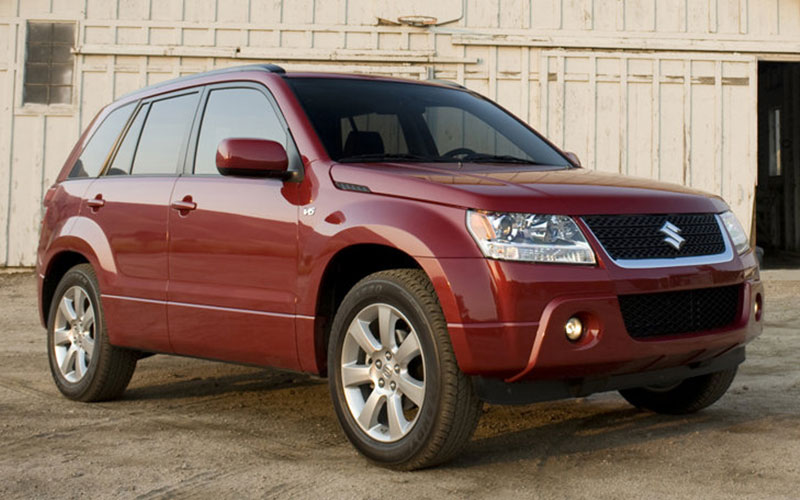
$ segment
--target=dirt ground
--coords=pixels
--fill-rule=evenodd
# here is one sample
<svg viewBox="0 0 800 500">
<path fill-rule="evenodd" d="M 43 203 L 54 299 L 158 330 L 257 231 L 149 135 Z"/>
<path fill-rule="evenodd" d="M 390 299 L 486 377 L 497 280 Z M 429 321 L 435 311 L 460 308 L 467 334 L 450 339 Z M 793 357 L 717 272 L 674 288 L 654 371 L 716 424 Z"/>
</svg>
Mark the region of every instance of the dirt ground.
<svg viewBox="0 0 800 500">
<path fill-rule="evenodd" d="M 127 392 L 120 401 L 95 404 L 74 403 L 60 396 L 50 378 L 45 351 L 45 334 L 37 319 L 33 274 L 0 272 L 0 329 L 4 346 L 0 351 L 0 498 L 208 498 L 270 497 L 291 498 L 610 498 L 800 498 L 800 357 L 800 275 L 775 271 L 765 273 L 767 284 L 766 329 L 748 350 L 748 358 L 728 394 L 712 408 L 689 417 L 668 417 L 637 411 L 612 392 L 583 399 L 518 407 L 487 406 L 476 434 L 457 461 L 433 470 L 403 474 L 374 467 L 361 458 L 346 440 L 335 419 L 325 382 L 301 375 L 169 356 L 156 356 L 141 360 Z"/>
</svg>

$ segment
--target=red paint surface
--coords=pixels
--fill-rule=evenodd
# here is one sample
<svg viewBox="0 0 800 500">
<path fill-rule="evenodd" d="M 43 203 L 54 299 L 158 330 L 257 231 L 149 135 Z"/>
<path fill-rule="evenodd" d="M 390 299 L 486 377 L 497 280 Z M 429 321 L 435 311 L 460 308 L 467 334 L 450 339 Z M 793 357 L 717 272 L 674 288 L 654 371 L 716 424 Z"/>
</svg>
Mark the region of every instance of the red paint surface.
<svg viewBox="0 0 800 500">
<path fill-rule="evenodd" d="M 274 141 L 257 139 L 229 138 L 221 141 L 216 154 L 216 165 L 222 174 L 247 174 L 255 176 L 263 175 L 270 172 L 285 172 L 288 166 L 288 160 L 286 152 L 282 145 Z"/>
<path fill-rule="evenodd" d="M 415 259 L 431 279 L 442 305 L 459 364 L 464 372 L 512 379 L 577 377 L 590 374 L 613 374 L 671 366 L 712 357 L 749 341 L 762 330 L 750 313 L 755 294 L 763 292 L 752 252 L 722 264 L 661 269 L 631 270 L 614 266 L 592 238 L 588 237 L 598 255 L 598 266 L 580 266 L 501 262 L 484 259 L 465 227 L 465 208 L 565 214 L 722 212 L 728 208 L 721 199 L 678 186 L 592 173 L 585 170 L 517 172 L 488 165 L 465 165 L 458 171 L 435 164 L 340 165 L 331 162 L 282 76 L 259 72 L 242 72 L 201 78 L 192 82 L 158 88 L 160 94 L 184 87 L 239 80 L 263 83 L 277 100 L 302 158 L 304 176 L 301 183 L 270 179 L 199 176 L 101 178 L 97 180 L 65 180 L 85 140 L 85 133 L 68 159 L 48 202 L 39 251 L 40 284 L 57 255 L 68 250 L 83 255 L 97 270 L 112 343 L 129 347 L 317 372 L 315 341 L 320 280 L 333 256 L 354 244 L 377 244 L 399 249 Z M 726 331 L 701 333 L 672 339 L 637 341 L 627 335 L 620 316 L 616 295 L 725 285 L 746 283 L 738 322 Z M 572 345 L 562 335 L 563 322 L 577 312 L 597 318 L 598 334 L 593 340 Z M 333 181 L 368 186 L 372 193 L 339 190 Z M 95 210 L 86 204 L 99 194 L 106 203 Z M 152 95 L 145 92 L 125 98 L 125 102 Z M 313 216 L 302 209 L 314 206 Z"/>
</svg>

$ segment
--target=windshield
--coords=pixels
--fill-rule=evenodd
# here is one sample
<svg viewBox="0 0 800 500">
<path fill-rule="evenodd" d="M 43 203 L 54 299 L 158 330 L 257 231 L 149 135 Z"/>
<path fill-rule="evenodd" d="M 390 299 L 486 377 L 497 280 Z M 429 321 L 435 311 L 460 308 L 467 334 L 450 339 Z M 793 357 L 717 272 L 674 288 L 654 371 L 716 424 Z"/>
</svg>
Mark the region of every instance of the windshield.
<svg viewBox="0 0 800 500">
<path fill-rule="evenodd" d="M 411 161 L 495 163 L 558 166 L 569 167 L 569 162 L 534 132 L 493 103 L 469 92 L 453 88 L 397 82 L 334 78 L 288 77 L 286 81 L 294 91 L 331 158 L 343 162 Z"/>
</svg>

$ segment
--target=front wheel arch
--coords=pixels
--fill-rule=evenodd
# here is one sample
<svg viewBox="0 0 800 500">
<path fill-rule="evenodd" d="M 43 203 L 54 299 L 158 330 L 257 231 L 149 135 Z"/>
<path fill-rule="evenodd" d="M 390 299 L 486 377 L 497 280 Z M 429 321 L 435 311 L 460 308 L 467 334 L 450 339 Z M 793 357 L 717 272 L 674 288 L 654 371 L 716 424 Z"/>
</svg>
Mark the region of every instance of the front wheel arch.
<svg viewBox="0 0 800 500">
<path fill-rule="evenodd" d="M 315 313 L 314 338 L 314 351 L 316 363 L 319 374 L 325 376 L 327 372 L 327 356 L 331 325 L 337 309 L 348 292 L 363 278 L 376 272 L 394 269 L 422 269 L 417 260 L 401 250 L 387 245 L 371 244 L 358 244 L 341 249 L 329 260 L 322 275 L 318 289 Z"/>
</svg>

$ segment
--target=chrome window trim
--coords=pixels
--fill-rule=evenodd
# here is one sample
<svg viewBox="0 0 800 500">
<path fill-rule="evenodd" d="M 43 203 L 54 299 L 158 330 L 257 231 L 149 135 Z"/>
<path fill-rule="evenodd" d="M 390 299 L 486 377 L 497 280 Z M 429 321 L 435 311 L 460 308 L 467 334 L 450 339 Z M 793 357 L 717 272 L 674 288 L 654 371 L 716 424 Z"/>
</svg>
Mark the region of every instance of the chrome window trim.
<svg viewBox="0 0 800 500">
<path fill-rule="evenodd" d="M 718 264 L 732 261 L 734 257 L 733 247 L 728 233 L 718 213 L 714 215 L 720 229 L 725 247 L 724 252 L 710 255 L 670 258 L 646 259 L 613 259 L 608 253 L 603 245 L 581 216 L 581 221 L 583 225 L 602 250 L 606 258 L 617 266 L 626 269 L 639 269 L 666 268 Z"/>
</svg>

